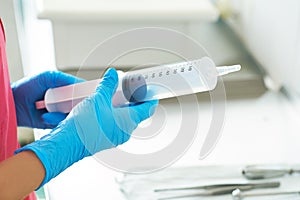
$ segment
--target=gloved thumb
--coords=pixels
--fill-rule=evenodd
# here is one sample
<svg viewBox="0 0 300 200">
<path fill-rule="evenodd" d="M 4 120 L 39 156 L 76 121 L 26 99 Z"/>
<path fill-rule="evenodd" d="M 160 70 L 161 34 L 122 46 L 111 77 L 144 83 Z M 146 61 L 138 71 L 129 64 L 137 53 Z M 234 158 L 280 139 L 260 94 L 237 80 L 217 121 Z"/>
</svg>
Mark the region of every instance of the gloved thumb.
<svg viewBox="0 0 300 200">
<path fill-rule="evenodd" d="M 42 119 L 47 128 L 53 128 L 57 126 L 60 122 L 66 118 L 67 114 L 58 112 L 48 112 L 50 113 L 45 113 L 42 115 Z"/>
<path fill-rule="evenodd" d="M 109 68 L 105 73 L 102 79 L 102 80 L 96 90 L 96 92 L 104 92 L 110 97 L 112 97 L 116 90 L 118 85 L 118 76 L 117 71 L 113 68 Z"/>
</svg>

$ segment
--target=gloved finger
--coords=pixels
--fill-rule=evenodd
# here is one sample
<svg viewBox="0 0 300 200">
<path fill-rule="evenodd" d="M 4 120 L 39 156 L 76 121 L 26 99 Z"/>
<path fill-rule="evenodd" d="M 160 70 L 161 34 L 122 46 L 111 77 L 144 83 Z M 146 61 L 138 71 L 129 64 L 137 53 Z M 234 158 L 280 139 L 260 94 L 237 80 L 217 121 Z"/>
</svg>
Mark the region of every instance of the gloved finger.
<svg viewBox="0 0 300 200">
<path fill-rule="evenodd" d="M 40 79 L 39 80 L 41 86 L 42 84 L 45 88 L 46 89 L 58 87 L 68 85 L 77 83 L 85 81 L 85 80 L 59 71 L 48 71 L 46 72 L 45 72 L 40 75 Z"/>
<path fill-rule="evenodd" d="M 86 81 L 85 80 L 81 78 L 79 78 L 75 76 L 68 74 L 58 71 L 57 74 L 57 76 L 55 80 L 55 87 L 57 87 L 71 84 L 78 83 Z"/>
<path fill-rule="evenodd" d="M 96 90 L 96 92 L 104 92 L 108 100 L 112 100 L 111 99 L 117 88 L 118 84 L 118 76 L 117 71 L 113 68 L 109 68 L 105 73 L 102 79 L 102 80 L 98 86 Z"/>
<path fill-rule="evenodd" d="M 42 119 L 45 124 L 49 126 L 50 124 L 50 127 L 54 127 L 58 125 L 60 122 L 66 118 L 67 114 L 58 112 L 53 112 L 49 113 L 45 113 L 42 115 Z"/>
<path fill-rule="evenodd" d="M 129 110 L 130 110 L 130 114 L 131 118 L 132 118 L 139 123 L 144 120 L 148 118 L 153 115 L 157 106 L 159 101 L 157 100 L 150 100 L 152 101 L 147 101 L 143 103 L 137 105 L 131 106 Z"/>
</svg>

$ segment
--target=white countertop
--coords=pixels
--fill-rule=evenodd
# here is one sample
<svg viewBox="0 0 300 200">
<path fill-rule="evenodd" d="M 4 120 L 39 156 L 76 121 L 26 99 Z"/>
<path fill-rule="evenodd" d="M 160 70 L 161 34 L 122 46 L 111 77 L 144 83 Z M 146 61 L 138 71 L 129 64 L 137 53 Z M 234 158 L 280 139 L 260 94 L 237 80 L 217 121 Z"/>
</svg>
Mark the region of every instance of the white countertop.
<svg viewBox="0 0 300 200">
<path fill-rule="evenodd" d="M 221 167 L 234 165 L 243 166 L 247 164 L 280 163 L 295 164 L 300 163 L 300 159 L 297 152 L 300 152 L 300 136 L 299 131 L 300 127 L 299 122 L 300 116 L 282 94 L 278 93 L 267 92 L 259 97 L 255 98 L 227 100 L 226 120 L 222 136 L 213 152 L 205 160 L 198 160 L 201 145 L 210 121 L 210 107 L 208 103 L 200 103 L 200 123 L 199 136 L 184 156 L 175 163 L 174 166 L 207 166 L 212 165 Z M 119 191 L 118 186 L 115 182 L 115 177 L 121 174 L 103 166 L 91 157 L 83 160 L 75 164 L 49 183 L 47 184 L 48 194 L 51 200 L 72 199 L 124 199 Z M 156 141 L 154 137 L 151 142 L 146 140 L 138 141 L 134 139 L 121 148 L 132 152 L 148 151 L 152 148 L 161 148 L 165 141 Z M 165 109 L 176 110 L 176 103 L 168 103 L 163 105 Z M 176 114 L 170 116 L 166 119 L 176 122 Z"/>
</svg>

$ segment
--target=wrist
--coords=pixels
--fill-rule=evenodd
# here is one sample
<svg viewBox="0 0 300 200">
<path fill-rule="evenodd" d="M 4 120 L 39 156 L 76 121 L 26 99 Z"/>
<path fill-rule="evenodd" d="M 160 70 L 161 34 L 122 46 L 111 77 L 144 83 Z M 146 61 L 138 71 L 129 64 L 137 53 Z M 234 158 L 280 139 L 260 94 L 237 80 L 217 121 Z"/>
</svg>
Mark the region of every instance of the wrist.
<svg viewBox="0 0 300 200">
<path fill-rule="evenodd" d="M 55 129 L 49 134 L 43 137 L 42 139 L 25 146 L 15 151 L 15 153 L 26 151 L 30 151 L 34 152 L 39 159 L 43 165 L 45 169 L 45 175 L 44 179 L 38 189 L 55 177 L 71 165 L 89 155 L 80 140 L 76 133 L 70 130 L 66 131 L 67 130 L 60 126 Z"/>
</svg>

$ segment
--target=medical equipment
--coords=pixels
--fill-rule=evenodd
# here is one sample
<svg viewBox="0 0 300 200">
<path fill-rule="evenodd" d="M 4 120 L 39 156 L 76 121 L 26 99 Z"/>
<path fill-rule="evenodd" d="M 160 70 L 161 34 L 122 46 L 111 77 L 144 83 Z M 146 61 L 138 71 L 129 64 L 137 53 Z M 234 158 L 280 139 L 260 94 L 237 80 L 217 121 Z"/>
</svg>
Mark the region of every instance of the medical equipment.
<svg viewBox="0 0 300 200">
<path fill-rule="evenodd" d="M 212 60 L 207 57 L 203 57 L 203 58 L 196 60 L 171 64 L 163 65 L 126 72 L 119 72 L 119 85 L 115 94 L 112 102 L 114 106 L 122 106 L 134 103 L 157 99 L 163 99 L 178 96 L 201 92 L 213 90 L 216 86 L 218 77 L 229 73 L 239 71 L 242 67 L 239 65 L 216 67 Z M 50 112 L 60 112 L 67 113 L 71 111 L 71 109 L 85 98 L 91 95 L 95 90 L 101 80 L 102 79 L 94 80 L 67 86 L 47 90 L 43 101 L 36 102 L 36 108 L 41 109 L 45 108 Z"/>
<path fill-rule="evenodd" d="M 232 196 L 233 200 L 241 200 L 247 197 L 256 197 L 265 196 L 282 195 L 287 195 L 296 194 L 300 194 L 300 193 L 299 189 L 298 191 L 291 191 L 279 192 L 281 191 L 277 192 L 268 192 L 252 193 L 245 193 L 240 190 L 242 189 L 237 189 L 232 192 Z"/>
<path fill-rule="evenodd" d="M 242 190 L 249 190 L 261 188 L 275 188 L 280 186 L 280 182 L 267 182 L 263 183 L 247 183 L 227 184 L 221 184 L 202 186 L 195 187 L 177 188 L 161 189 L 157 189 L 154 191 L 158 192 L 174 190 L 183 190 L 200 189 L 204 189 L 204 191 L 199 192 L 195 193 L 182 195 L 166 197 L 160 198 L 160 200 L 173 199 L 189 197 L 206 196 L 211 196 L 229 194 L 233 192 L 236 188 L 240 188 Z"/>
<path fill-rule="evenodd" d="M 208 190 L 209 189 L 226 188 L 232 187 L 234 188 L 241 187 L 245 187 L 255 189 L 253 188 L 271 187 L 279 187 L 281 183 L 277 182 L 267 182 L 265 183 L 241 183 L 223 184 L 206 185 L 202 186 L 187 187 L 175 188 L 170 188 L 156 189 L 153 191 L 158 192 L 168 191 L 183 190 L 191 190 L 204 189 Z"/>
<path fill-rule="evenodd" d="M 265 165 L 260 166 L 258 165 L 249 165 L 251 166 L 247 166 L 243 169 L 242 174 L 248 179 L 253 179 L 251 180 L 258 179 L 263 179 L 279 177 L 289 174 L 300 173 L 300 169 L 295 169 L 289 168 L 286 166 L 279 166 L 281 165 L 276 166 L 270 165 L 271 166 Z"/>
</svg>

